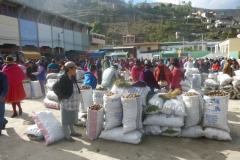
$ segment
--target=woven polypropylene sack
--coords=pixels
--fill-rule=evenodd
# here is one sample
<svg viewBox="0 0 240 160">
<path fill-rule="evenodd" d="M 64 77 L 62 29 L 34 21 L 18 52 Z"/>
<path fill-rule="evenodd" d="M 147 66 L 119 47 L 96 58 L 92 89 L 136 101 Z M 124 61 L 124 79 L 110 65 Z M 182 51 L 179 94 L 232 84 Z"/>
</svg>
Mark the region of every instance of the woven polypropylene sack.
<svg viewBox="0 0 240 160">
<path fill-rule="evenodd" d="M 24 90 L 26 94 L 26 98 L 29 99 L 33 98 L 32 97 L 32 94 L 31 83 L 23 83 Z"/>
<path fill-rule="evenodd" d="M 144 126 L 144 130 L 146 135 L 160 135 L 162 133 L 161 128 L 160 126 L 155 125 L 151 125 L 149 126 Z"/>
<path fill-rule="evenodd" d="M 143 110 L 142 101 L 141 97 L 129 98 L 125 98 L 121 97 L 121 99 L 123 107 L 123 121 L 122 119 L 123 127 L 123 133 L 127 133 L 137 129 L 141 129 L 143 128 L 142 119 L 142 114 Z"/>
<path fill-rule="evenodd" d="M 57 96 L 54 92 L 55 91 L 48 91 L 47 95 L 45 96 L 50 100 L 59 101 L 58 97 Z"/>
<path fill-rule="evenodd" d="M 43 97 L 43 95 L 41 87 L 39 81 L 31 81 L 31 86 L 33 98 L 39 98 Z"/>
<path fill-rule="evenodd" d="M 231 78 L 228 74 L 224 74 L 220 76 L 220 85 L 223 86 L 230 84 L 232 81 L 233 80 L 232 77 Z"/>
<path fill-rule="evenodd" d="M 185 106 L 183 102 L 183 101 L 176 99 L 170 99 L 172 100 L 167 100 L 164 104 L 162 110 L 161 108 L 161 112 L 165 114 L 169 114 L 181 116 L 186 116 Z"/>
<path fill-rule="evenodd" d="M 103 98 L 104 94 L 108 93 L 109 91 L 94 90 L 93 93 L 93 102 L 94 104 L 98 104 L 103 105 Z"/>
<path fill-rule="evenodd" d="M 107 130 L 111 129 L 118 126 L 122 124 L 123 112 L 123 110 L 121 100 L 121 95 L 117 94 L 111 95 L 113 96 L 108 96 L 105 94 L 103 98 L 104 102 L 105 120 L 105 125 L 104 129 Z"/>
<path fill-rule="evenodd" d="M 46 108 L 56 109 L 59 110 L 60 108 L 60 103 L 58 101 L 50 100 L 47 98 L 46 97 L 43 101 L 44 104 Z"/>
<path fill-rule="evenodd" d="M 188 128 L 182 129 L 181 135 L 178 137 L 196 138 L 199 138 L 204 136 L 205 135 L 203 130 L 202 126 L 198 125 L 195 126 L 193 126 Z"/>
<path fill-rule="evenodd" d="M 82 113 L 86 113 L 89 106 L 91 106 L 93 104 L 92 93 L 93 95 L 92 88 L 85 90 L 81 90 L 80 97 L 80 112 Z"/>
<path fill-rule="evenodd" d="M 213 128 L 205 128 L 204 133 L 206 138 L 217 140 L 222 140 L 226 141 L 228 140 L 232 140 L 232 139 L 229 133 L 225 131 L 219 129 Z"/>
<path fill-rule="evenodd" d="M 110 130 L 104 131 L 103 130 L 99 138 L 105 139 L 108 140 L 122 142 L 134 144 L 137 144 L 141 142 L 142 132 L 138 130 L 135 130 L 131 132 L 124 134 L 123 131 L 123 127 L 117 127 Z"/>
<path fill-rule="evenodd" d="M 95 110 L 92 110 L 88 109 L 88 113 L 86 127 L 87 127 L 86 130 L 86 134 L 88 138 L 92 141 L 98 138 L 103 128 L 103 124 L 104 118 L 103 120 L 104 112 L 103 108 L 97 111 Z"/>
</svg>

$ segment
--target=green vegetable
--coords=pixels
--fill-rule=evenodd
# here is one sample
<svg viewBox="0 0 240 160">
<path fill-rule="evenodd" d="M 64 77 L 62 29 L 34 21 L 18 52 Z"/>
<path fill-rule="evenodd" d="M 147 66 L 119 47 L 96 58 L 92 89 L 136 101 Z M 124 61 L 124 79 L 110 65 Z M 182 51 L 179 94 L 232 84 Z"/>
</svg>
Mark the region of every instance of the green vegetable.
<svg viewBox="0 0 240 160">
<path fill-rule="evenodd" d="M 149 113 L 157 111 L 161 111 L 160 110 L 157 106 L 153 105 L 149 106 L 145 111 L 145 113 Z"/>
<path fill-rule="evenodd" d="M 126 87 L 124 88 L 130 88 L 131 86 L 131 84 L 126 82 L 124 79 L 119 79 L 115 81 L 115 85 L 120 88 Z"/>
<path fill-rule="evenodd" d="M 179 131 L 175 131 L 173 130 L 168 129 L 163 132 L 164 133 L 169 134 L 173 134 L 178 132 Z"/>
</svg>

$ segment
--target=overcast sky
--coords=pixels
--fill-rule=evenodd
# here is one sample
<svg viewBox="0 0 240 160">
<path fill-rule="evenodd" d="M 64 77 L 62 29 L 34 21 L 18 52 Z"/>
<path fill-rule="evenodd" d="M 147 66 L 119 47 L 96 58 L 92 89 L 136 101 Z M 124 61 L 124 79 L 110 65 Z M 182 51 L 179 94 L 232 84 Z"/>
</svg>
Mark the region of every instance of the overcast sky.
<svg viewBox="0 0 240 160">
<path fill-rule="evenodd" d="M 193 8 L 195 6 L 200 8 L 213 9 L 236 9 L 238 5 L 239 7 L 240 5 L 240 0 L 191 0 Z M 177 4 L 179 3 L 179 0 L 147 0 L 148 3 L 153 2 L 161 2 Z M 134 0 L 134 3 L 145 2 L 145 0 Z M 185 0 L 185 2 L 187 2 L 190 0 Z"/>
</svg>

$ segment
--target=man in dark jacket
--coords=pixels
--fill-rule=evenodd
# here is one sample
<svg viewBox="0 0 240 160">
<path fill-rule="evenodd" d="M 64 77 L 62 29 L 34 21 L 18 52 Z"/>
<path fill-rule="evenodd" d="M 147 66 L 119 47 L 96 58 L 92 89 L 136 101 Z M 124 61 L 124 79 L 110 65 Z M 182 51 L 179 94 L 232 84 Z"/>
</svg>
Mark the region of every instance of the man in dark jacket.
<svg viewBox="0 0 240 160">
<path fill-rule="evenodd" d="M 27 77 L 32 81 L 36 81 L 36 76 L 31 73 L 37 72 L 37 66 L 34 65 L 32 61 L 28 61 L 27 64 L 28 64 L 28 68 L 26 70 Z"/>
<path fill-rule="evenodd" d="M 8 84 L 8 79 L 6 75 L 1 70 L 0 73 L 0 137 L 2 133 L 3 128 L 4 129 L 5 129 L 5 125 L 9 122 L 4 118 L 5 110 L 5 99 L 7 95 L 9 87 Z"/>
</svg>

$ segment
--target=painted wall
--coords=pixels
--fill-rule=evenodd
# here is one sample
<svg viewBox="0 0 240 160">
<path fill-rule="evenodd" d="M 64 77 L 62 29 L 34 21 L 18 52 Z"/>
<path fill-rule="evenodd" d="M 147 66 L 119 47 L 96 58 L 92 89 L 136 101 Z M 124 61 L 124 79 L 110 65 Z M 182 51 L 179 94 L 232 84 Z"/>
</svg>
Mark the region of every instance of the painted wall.
<svg viewBox="0 0 240 160">
<path fill-rule="evenodd" d="M 61 33 L 63 30 L 62 28 L 54 27 L 52 28 L 53 36 L 53 48 L 58 47 L 59 47 L 58 33 L 60 33 L 60 43 L 60 47 L 64 48 L 63 37 L 63 33 Z"/>
<path fill-rule="evenodd" d="M 65 38 L 64 36 L 65 42 L 65 51 L 67 51 L 74 50 L 73 35 L 73 31 L 67 30 L 65 28 L 64 33 Z"/>
<path fill-rule="evenodd" d="M 78 32 L 74 32 L 74 47 L 76 51 L 82 51 L 83 50 L 82 47 L 82 33 Z"/>
<path fill-rule="evenodd" d="M 20 26 L 21 38 L 22 46 L 28 45 L 32 45 L 36 47 L 38 47 L 38 43 L 37 30 L 36 22 L 29 21 L 21 19 L 20 20 Z"/>
<path fill-rule="evenodd" d="M 154 50 L 159 49 L 159 45 L 155 44 L 157 45 L 151 44 L 153 45 L 148 44 L 150 45 L 141 45 L 140 48 L 142 50 L 147 51 L 149 46 L 150 48 L 151 46 L 151 50 Z"/>
<path fill-rule="evenodd" d="M 0 45 L 5 44 L 3 43 L 10 44 L 14 44 L 18 46 L 20 45 L 19 36 L 18 22 L 17 18 L 10 17 L 2 15 L 0 15 Z"/>
<path fill-rule="evenodd" d="M 82 49 L 83 51 L 87 51 L 90 50 L 90 46 L 89 35 L 87 34 L 82 33 Z"/>
<path fill-rule="evenodd" d="M 239 46 L 240 42 L 240 38 L 232 38 L 234 39 L 230 39 L 230 43 L 228 49 L 228 53 L 236 51 L 239 51 L 240 49 L 240 44 Z"/>
<path fill-rule="evenodd" d="M 38 23 L 38 27 L 39 41 L 39 47 L 46 46 L 50 46 L 48 47 L 52 48 L 52 43 L 51 30 L 51 26 L 43 24 Z"/>
</svg>

